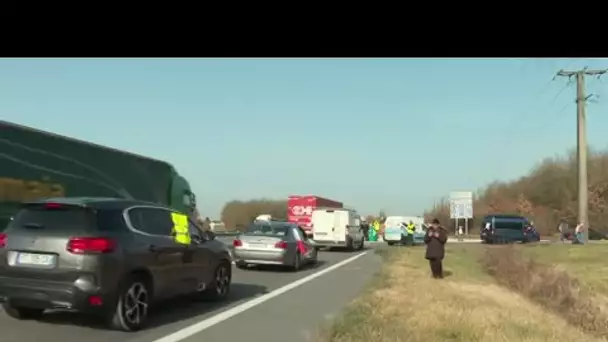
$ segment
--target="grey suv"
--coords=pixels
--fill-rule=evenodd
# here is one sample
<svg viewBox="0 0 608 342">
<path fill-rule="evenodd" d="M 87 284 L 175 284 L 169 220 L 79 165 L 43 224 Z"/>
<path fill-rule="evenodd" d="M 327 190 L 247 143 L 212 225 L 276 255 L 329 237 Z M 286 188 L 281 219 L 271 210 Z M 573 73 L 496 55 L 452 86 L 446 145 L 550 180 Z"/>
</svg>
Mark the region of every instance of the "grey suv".
<svg viewBox="0 0 608 342">
<path fill-rule="evenodd" d="M 104 319 L 114 328 L 126 331 L 139 330 L 145 325 L 151 305 L 159 301 L 185 295 L 214 300 L 225 298 L 229 292 L 232 267 L 228 246 L 200 231 L 192 221 L 189 226 L 192 243 L 188 246 L 175 243 L 171 235 L 173 225 L 170 209 L 145 202 L 106 198 L 56 198 L 24 204 L 0 235 L 0 299 L 7 314 L 18 319 L 39 319 L 46 309 L 63 309 L 95 314 Z"/>
</svg>

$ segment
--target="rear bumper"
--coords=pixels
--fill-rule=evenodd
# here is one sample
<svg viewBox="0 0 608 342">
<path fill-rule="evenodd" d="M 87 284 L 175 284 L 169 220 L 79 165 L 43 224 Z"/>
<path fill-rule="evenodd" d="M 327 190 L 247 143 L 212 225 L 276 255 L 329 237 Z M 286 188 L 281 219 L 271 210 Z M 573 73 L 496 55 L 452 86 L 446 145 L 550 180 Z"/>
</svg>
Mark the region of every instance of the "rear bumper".
<svg viewBox="0 0 608 342">
<path fill-rule="evenodd" d="M 314 240 L 316 245 L 316 247 L 344 247 L 348 245 L 347 241 L 340 241 L 320 240 Z"/>
<path fill-rule="evenodd" d="M 538 241 L 541 239 L 531 238 L 533 237 L 528 238 L 524 237 L 508 237 L 497 235 L 491 235 L 483 237 L 482 236 L 481 240 L 486 243 L 493 244 L 505 244 L 521 242 L 531 242 Z"/>
<path fill-rule="evenodd" d="M 383 237 L 384 240 L 388 242 L 399 242 L 402 240 L 403 236 L 400 234 L 384 234 Z"/>
<path fill-rule="evenodd" d="M 235 248 L 233 252 L 233 260 L 237 263 L 258 264 L 279 265 L 283 265 L 289 263 L 289 260 L 286 259 L 286 253 L 284 252 L 255 251 Z"/>
<path fill-rule="evenodd" d="M 22 307 L 48 309 L 63 309 L 87 312 L 99 312 L 113 307 L 112 301 L 108 296 L 104 296 L 99 288 L 85 276 L 83 276 L 73 283 L 65 283 L 27 279 L 0 277 L 0 302 Z M 89 296 L 100 296 L 103 300 L 103 304 L 98 306 L 93 306 L 89 305 Z"/>
<path fill-rule="evenodd" d="M 424 242 L 424 234 L 418 234 L 416 233 L 412 235 L 413 234 L 392 233 L 387 234 L 383 235 L 384 240 L 388 242 L 399 242 L 404 240 L 408 240 L 408 239 L 416 243 L 423 242 Z"/>
</svg>

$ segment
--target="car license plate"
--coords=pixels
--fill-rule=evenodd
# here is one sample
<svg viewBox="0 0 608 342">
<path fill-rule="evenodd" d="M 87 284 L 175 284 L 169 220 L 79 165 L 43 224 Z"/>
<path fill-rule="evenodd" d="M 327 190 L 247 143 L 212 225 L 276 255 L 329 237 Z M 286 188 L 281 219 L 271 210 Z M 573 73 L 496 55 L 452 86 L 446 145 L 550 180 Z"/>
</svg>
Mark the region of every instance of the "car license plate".
<svg viewBox="0 0 608 342">
<path fill-rule="evenodd" d="M 55 255 L 45 254 L 21 253 L 19 253 L 17 257 L 17 264 L 24 265 L 50 266 L 55 264 Z"/>
</svg>

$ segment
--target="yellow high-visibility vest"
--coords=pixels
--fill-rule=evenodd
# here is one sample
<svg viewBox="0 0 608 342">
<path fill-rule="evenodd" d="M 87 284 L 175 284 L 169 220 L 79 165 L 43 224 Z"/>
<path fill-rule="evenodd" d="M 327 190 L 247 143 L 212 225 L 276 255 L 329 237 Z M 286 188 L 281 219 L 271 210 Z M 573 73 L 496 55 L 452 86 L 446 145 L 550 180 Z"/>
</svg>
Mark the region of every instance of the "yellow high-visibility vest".
<svg viewBox="0 0 608 342">
<path fill-rule="evenodd" d="M 373 226 L 373 227 L 375 231 L 379 231 L 380 227 L 380 225 L 379 221 L 374 221 Z"/>
<path fill-rule="evenodd" d="M 172 219 L 174 226 L 173 225 L 174 241 L 180 244 L 191 245 L 191 238 L 189 234 L 188 225 L 188 219 L 186 215 L 178 213 L 171 213 Z"/>
<path fill-rule="evenodd" d="M 415 225 L 413 224 L 408 224 L 406 227 L 406 229 L 409 234 L 413 234 L 415 231 Z"/>
</svg>

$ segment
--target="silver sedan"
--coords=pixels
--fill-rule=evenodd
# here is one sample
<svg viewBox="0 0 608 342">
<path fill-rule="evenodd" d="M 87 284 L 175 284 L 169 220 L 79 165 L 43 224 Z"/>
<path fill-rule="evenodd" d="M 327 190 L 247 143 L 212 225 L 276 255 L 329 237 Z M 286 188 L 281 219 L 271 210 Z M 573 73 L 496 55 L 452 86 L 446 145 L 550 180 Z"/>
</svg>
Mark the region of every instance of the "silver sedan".
<svg viewBox="0 0 608 342">
<path fill-rule="evenodd" d="M 298 226 L 294 224 L 282 221 L 255 221 L 249 226 L 245 232 L 236 237 L 233 243 L 233 259 L 238 268 L 246 268 L 250 265 L 269 265 L 286 266 L 295 271 L 299 270 L 303 265 L 310 263 L 316 263 L 318 257 L 314 242 L 306 236 L 305 232 Z"/>
</svg>

